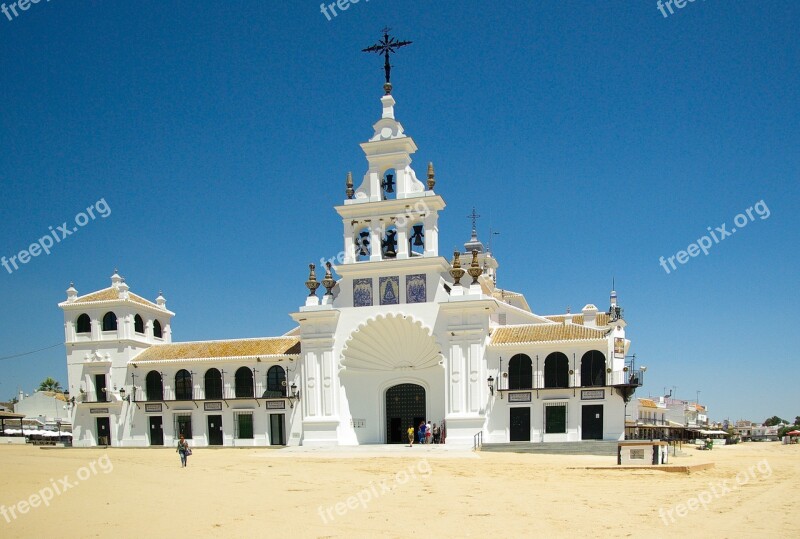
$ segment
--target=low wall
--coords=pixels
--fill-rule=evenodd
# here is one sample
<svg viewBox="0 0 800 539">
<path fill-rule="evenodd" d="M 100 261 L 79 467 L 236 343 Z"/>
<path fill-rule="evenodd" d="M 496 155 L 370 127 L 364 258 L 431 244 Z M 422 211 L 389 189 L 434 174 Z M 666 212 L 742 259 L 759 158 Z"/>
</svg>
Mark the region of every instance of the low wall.
<svg viewBox="0 0 800 539">
<path fill-rule="evenodd" d="M 27 442 L 24 436 L 0 436 L 0 445 L 9 444 L 16 444 L 23 445 Z"/>
</svg>

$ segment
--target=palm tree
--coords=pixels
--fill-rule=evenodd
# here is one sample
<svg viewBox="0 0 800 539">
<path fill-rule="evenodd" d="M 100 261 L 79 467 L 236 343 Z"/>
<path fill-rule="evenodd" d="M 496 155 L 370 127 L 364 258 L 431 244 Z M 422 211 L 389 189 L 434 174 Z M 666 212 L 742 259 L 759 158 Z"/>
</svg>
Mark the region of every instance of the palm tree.
<svg viewBox="0 0 800 539">
<path fill-rule="evenodd" d="M 47 377 L 46 379 L 41 382 L 38 391 L 47 391 L 59 393 L 64 392 L 59 382 L 51 377 Z"/>
</svg>

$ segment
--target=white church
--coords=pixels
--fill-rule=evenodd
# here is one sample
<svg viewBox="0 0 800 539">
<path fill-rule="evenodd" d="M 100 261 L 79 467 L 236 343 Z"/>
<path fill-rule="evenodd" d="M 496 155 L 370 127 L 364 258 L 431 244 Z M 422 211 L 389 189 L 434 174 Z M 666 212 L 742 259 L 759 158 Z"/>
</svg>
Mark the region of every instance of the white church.
<svg viewBox="0 0 800 539">
<path fill-rule="evenodd" d="M 220 341 L 172 342 L 171 313 L 162 294 L 153 302 L 133 293 L 115 270 L 110 287 L 81 296 L 71 284 L 63 308 L 74 446 L 172 446 L 182 432 L 193 446 L 346 445 L 403 443 L 408 429 L 426 420 L 444 427 L 444 443 L 471 446 L 478 435 L 489 443 L 536 443 L 624 439 L 626 404 L 643 377 L 625 358 L 630 345 L 615 291 L 606 312 L 588 303 L 580 312 L 548 316 L 533 314 L 523 295 L 496 286 L 498 263 L 473 233 L 463 252 L 439 253 L 437 220 L 446 203 L 435 191 L 434 167 L 428 164 L 427 179 L 420 181 L 411 165 L 417 146 L 396 119 L 390 84 L 372 138 L 361 144 L 368 167 L 358 188 L 347 173 L 344 202 L 335 208 L 342 220 L 343 253 L 334 266 L 310 269 L 306 302 L 290 315 L 297 326 L 285 335 Z"/>
</svg>

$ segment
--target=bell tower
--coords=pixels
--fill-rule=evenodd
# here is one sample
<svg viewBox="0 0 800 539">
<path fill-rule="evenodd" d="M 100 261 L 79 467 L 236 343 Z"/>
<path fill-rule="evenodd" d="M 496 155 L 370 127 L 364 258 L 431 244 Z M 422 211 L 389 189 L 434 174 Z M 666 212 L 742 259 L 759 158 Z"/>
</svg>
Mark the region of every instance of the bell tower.
<svg viewBox="0 0 800 539">
<path fill-rule="evenodd" d="M 435 173 L 432 162 L 428 166 L 426 184 L 419 180 L 411 165 L 411 156 L 418 149 L 412 138 L 405 134 L 403 127 L 394 115 L 395 98 L 388 93 L 381 98 L 382 116 L 374 125 L 374 135 L 361 145 L 369 166 L 359 186 L 354 189 L 352 173 L 346 174 L 346 199 L 343 205 L 336 208 L 343 221 L 344 264 L 363 262 L 438 256 L 438 212 L 446 206 L 443 199 L 434 193 Z"/>
</svg>

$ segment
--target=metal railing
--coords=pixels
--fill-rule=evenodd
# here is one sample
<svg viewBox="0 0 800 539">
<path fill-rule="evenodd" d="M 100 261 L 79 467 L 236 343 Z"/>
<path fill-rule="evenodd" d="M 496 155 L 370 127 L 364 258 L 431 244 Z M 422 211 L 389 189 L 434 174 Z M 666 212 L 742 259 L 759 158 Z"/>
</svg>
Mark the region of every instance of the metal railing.
<svg viewBox="0 0 800 539">
<path fill-rule="evenodd" d="M 474 435 L 473 444 L 473 450 L 476 451 L 480 450 L 483 444 L 482 435 L 482 431 L 480 431 Z"/>
<path fill-rule="evenodd" d="M 205 388 L 196 386 L 192 389 L 191 395 L 179 394 L 172 385 L 163 387 L 160 396 L 156 391 L 154 395 L 148 394 L 146 387 L 136 387 L 132 400 L 139 402 L 162 402 L 199 401 L 210 400 L 259 399 L 270 398 L 279 399 L 288 397 L 286 390 L 278 391 L 265 389 L 261 384 L 256 386 L 255 391 L 251 388 L 241 388 L 238 393 L 235 387 L 225 386 L 220 393 L 216 392 L 208 397 Z"/>
</svg>

